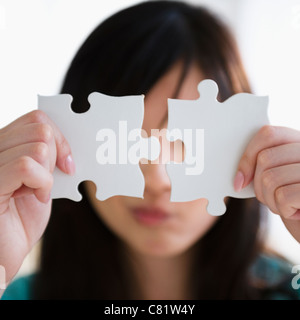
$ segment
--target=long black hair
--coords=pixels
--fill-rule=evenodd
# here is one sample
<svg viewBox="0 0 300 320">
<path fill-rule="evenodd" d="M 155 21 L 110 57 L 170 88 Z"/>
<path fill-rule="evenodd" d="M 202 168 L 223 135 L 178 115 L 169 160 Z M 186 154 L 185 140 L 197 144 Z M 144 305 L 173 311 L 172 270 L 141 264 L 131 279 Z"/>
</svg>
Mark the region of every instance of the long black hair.
<svg viewBox="0 0 300 320">
<path fill-rule="evenodd" d="M 176 1 L 147 1 L 116 13 L 98 26 L 85 41 L 74 58 L 65 77 L 61 92 L 70 94 L 74 97 L 72 107 L 75 112 L 85 112 L 89 107 L 87 100 L 88 95 L 94 91 L 116 96 L 136 94 L 146 94 L 159 79 L 179 60 L 184 62 L 181 80 L 185 76 L 192 62 L 196 62 L 206 77 L 213 79 L 218 83 L 220 91 L 218 100 L 223 101 L 235 92 L 251 92 L 235 43 L 228 29 L 220 20 L 203 8 Z M 94 211 L 85 195 L 84 186 L 80 185 L 80 190 L 84 196 L 79 204 L 68 200 L 54 200 L 51 217 L 42 241 L 41 261 L 34 292 L 36 298 L 75 299 L 130 299 L 130 283 L 133 277 L 129 270 L 124 270 L 123 255 L 119 238 L 109 230 Z M 194 287 L 195 298 L 235 299 L 259 297 L 259 292 L 252 284 L 249 274 L 249 267 L 261 250 L 259 205 L 256 199 L 247 200 L 229 199 L 226 213 L 195 245 L 198 251 L 198 257 L 191 276 Z"/>
</svg>

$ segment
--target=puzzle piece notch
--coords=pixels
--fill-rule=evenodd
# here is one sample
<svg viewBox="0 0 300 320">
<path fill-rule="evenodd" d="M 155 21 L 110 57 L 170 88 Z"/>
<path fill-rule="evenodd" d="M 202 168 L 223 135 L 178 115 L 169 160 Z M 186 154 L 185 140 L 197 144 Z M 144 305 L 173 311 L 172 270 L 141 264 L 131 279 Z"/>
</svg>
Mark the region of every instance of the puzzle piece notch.
<svg viewBox="0 0 300 320">
<path fill-rule="evenodd" d="M 160 150 L 160 144 L 158 139 L 154 137 L 144 138 L 141 135 L 141 131 L 135 135 L 139 142 L 131 141 L 127 142 L 127 152 L 131 147 L 135 146 L 135 150 L 140 149 L 140 154 L 137 158 L 136 163 L 116 164 L 109 164 L 100 165 L 97 161 L 97 149 L 100 145 L 97 141 L 97 133 L 102 129 L 109 129 L 118 134 L 120 120 L 126 121 L 128 130 L 141 128 L 144 114 L 144 96 L 135 96 L 113 97 L 96 92 L 89 95 L 90 108 L 87 112 L 79 114 L 73 112 L 71 108 L 72 96 L 68 94 L 62 94 L 54 96 L 38 96 L 38 108 L 46 113 L 58 127 L 69 143 L 77 170 L 73 176 L 68 175 L 64 173 L 57 168 L 54 171 L 54 183 L 51 194 L 53 199 L 60 198 L 67 198 L 77 201 L 81 201 L 82 197 L 78 190 L 78 186 L 82 181 L 89 180 L 94 182 L 97 188 L 96 196 L 100 201 L 116 195 L 130 196 L 143 198 L 144 186 L 145 184 L 143 176 L 138 163 L 138 159 L 145 158 L 150 160 L 154 160 L 159 156 Z M 151 154 L 148 159 L 149 153 L 147 149 L 151 146 Z M 117 148 L 116 154 L 117 160 L 120 155 Z M 120 135 L 117 139 L 121 139 Z"/>
<path fill-rule="evenodd" d="M 169 132 L 177 128 L 183 132 L 187 129 L 204 131 L 204 138 L 197 158 L 204 153 L 202 174 L 187 175 L 185 171 L 191 169 L 191 165 L 186 162 L 190 150 L 197 150 L 195 138 L 191 143 L 190 139 L 186 139 L 184 133 L 182 139 L 186 149 L 186 157 L 182 163 L 171 162 L 165 166 L 171 182 L 171 201 L 176 202 L 191 201 L 202 198 L 208 199 L 207 211 L 211 214 L 218 216 L 224 214 L 227 209 L 223 199 L 228 196 L 238 198 L 249 198 L 255 196 L 252 183 L 238 193 L 234 191 L 233 182 L 239 161 L 248 143 L 260 127 L 269 123 L 267 113 L 268 97 L 261 97 L 246 93 L 235 94 L 224 102 L 217 101 L 218 85 L 212 80 L 207 79 L 202 81 L 198 86 L 200 97 L 196 100 L 184 100 L 168 99 L 168 112 L 169 116 L 168 125 Z M 178 140 L 179 136 L 175 134 L 171 141 Z"/>
</svg>

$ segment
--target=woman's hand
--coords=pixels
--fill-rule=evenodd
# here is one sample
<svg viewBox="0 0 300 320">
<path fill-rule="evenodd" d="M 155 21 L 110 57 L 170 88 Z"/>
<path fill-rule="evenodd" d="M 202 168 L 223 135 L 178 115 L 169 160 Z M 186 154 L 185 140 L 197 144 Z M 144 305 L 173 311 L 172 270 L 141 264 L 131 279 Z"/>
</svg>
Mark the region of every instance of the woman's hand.
<svg viewBox="0 0 300 320">
<path fill-rule="evenodd" d="M 51 207 L 50 194 L 53 182 L 52 173 L 56 164 L 64 173 L 72 174 L 75 170 L 69 145 L 54 123 L 42 111 L 36 110 L 19 118 L 7 126 L 0 130 L 0 265 L 4 266 L 6 271 L 6 281 L 9 282 L 19 269 L 24 258 L 41 236 L 45 229 L 49 219 Z"/>
<path fill-rule="evenodd" d="M 253 180 L 254 184 L 254 189 L 257 199 L 268 207 L 274 213 L 280 215 L 287 228 L 297 241 L 300 242 L 300 132 L 289 128 L 270 126 L 263 126 L 260 130 L 249 143 L 240 161 L 234 183 L 235 190 L 238 191 L 245 187 Z"/>
</svg>

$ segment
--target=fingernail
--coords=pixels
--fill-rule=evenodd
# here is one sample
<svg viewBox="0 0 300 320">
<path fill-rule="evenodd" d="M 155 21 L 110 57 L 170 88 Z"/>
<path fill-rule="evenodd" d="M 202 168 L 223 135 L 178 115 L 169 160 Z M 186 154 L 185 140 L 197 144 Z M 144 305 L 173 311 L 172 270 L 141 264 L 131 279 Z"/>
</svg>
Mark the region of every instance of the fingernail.
<svg viewBox="0 0 300 320">
<path fill-rule="evenodd" d="M 244 177 L 243 173 L 240 171 L 238 171 L 234 179 L 234 188 L 236 192 L 240 192 L 242 190 L 245 178 Z"/>
<path fill-rule="evenodd" d="M 65 161 L 65 167 L 68 174 L 73 175 L 74 175 L 75 171 L 75 164 L 71 155 L 68 155 L 68 156 Z"/>
</svg>

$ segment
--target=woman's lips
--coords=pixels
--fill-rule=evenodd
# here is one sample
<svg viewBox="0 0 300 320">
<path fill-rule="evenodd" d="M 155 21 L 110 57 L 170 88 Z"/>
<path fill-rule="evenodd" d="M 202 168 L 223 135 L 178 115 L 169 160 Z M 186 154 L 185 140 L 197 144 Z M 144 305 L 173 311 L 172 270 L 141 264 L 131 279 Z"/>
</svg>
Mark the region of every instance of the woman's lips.
<svg viewBox="0 0 300 320">
<path fill-rule="evenodd" d="M 140 223 L 149 226 L 153 226 L 158 225 L 164 222 L 170 218 L 171 214 L 167 212 L 162 209 L 155 207 L 137 207 L 139 208 L 135 208 L 132 210 L 134 218 Z"/>
</svg>

